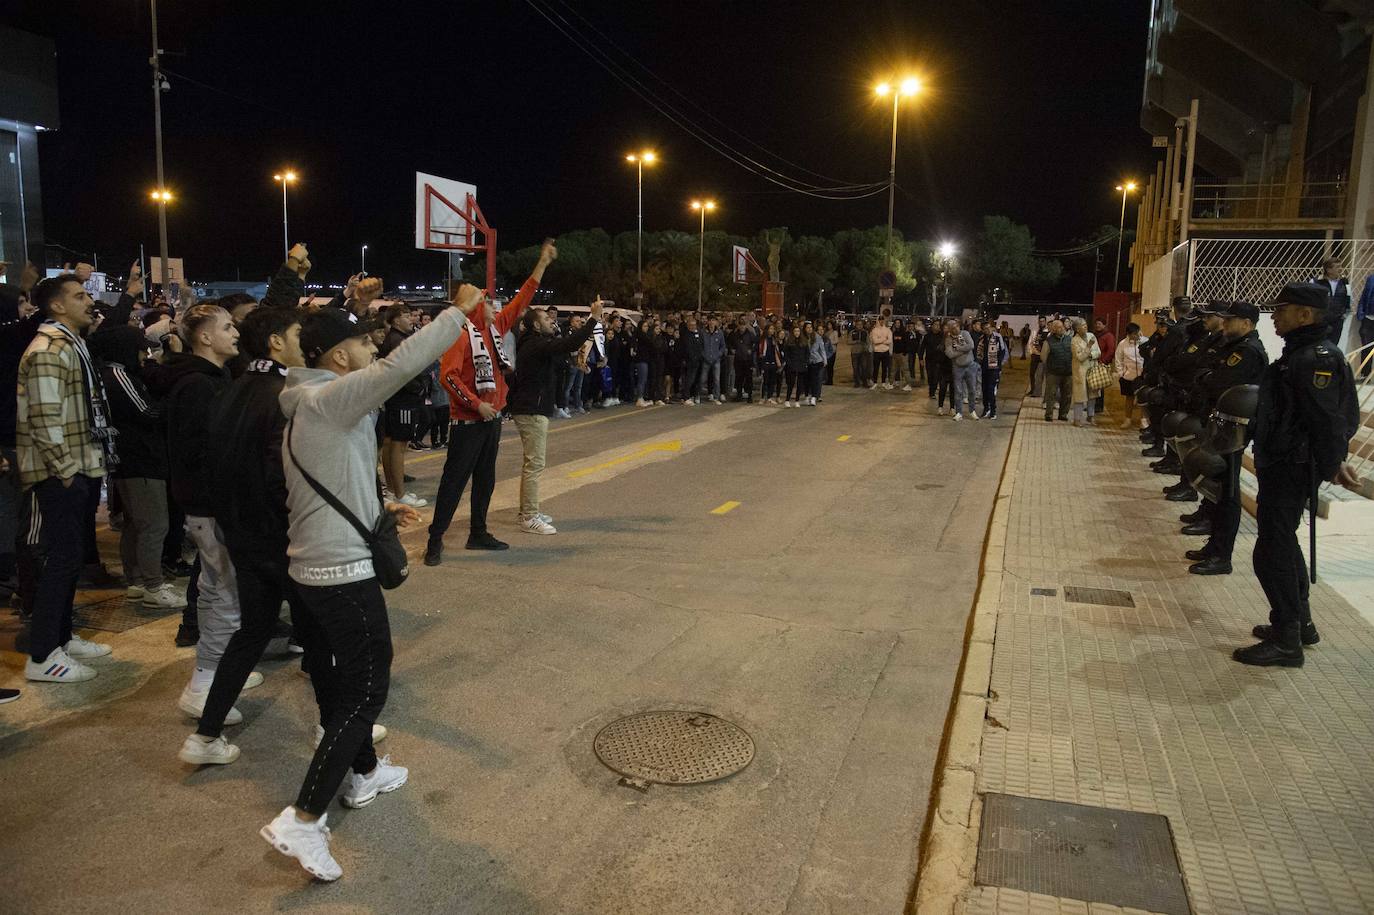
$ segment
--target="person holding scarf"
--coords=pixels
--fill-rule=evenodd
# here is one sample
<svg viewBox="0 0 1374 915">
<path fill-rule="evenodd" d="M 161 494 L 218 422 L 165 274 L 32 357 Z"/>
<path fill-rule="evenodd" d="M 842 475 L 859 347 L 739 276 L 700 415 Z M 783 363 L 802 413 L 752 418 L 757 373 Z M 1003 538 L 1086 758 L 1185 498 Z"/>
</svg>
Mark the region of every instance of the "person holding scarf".
<svg viewBox="0 0 1374 915">
<path fill-rule="evenodd" d="M 73 631 L 73 602 L 83 557 L 81 529 L 84 507 L 92 489 L 98 490 L 108 469 L 115 466 L 114 436 L 100 379 L 82 336 L 94 323 L 93 300 L 76 274 L 66 274 L 41 281 L 34 287 L 32 302 L 46 318 L 20 359 L 17 383 L 16 448 L 24 497 L 21 530 L 25 531 L 25 561 L 39 559 L 25 675 L 29 681 L 68 683 L 93 679 L 98 672 L 82 662 L 110 654 L 110 646 L 86 641 Z"/>
<path fill-rule="evenodd" d="M 976 347 L 976 361 L 981 370 L 983 412 L 980 417 L 987 419 L 997 419 L 997 404 L 998 388 L 1002 369 L 1010 357 L 1010 349 L 1004 336 L 991 330 L 981 337 Z"/>
<path fill-rule="evenodd" d="M 495 468 L 501 433 L 500 413 L 506 404 L 507 386 L 503 373 L 513 367 L 501 344 L 501 338 L 515 327 L 537 291 L 546 269 L 558 256 L 553 239 L 546 239 L 531 275 L 510 302 L 498 314 L 489 301 L 471 315 L 462 333 L 440 360 L 440 382 L 449 395 L 452 422 L 449 449 L 441 477 L 424 558 L 425 566 L 437 566 L 442 560 L 443 540 L 470 477 L 473 484 L 470 499 L 470 529 L 466 547 L 472 550 L 503 550 L 509 547 L 487 531 L 487 512 L 495 484 Z"/>
</svg>

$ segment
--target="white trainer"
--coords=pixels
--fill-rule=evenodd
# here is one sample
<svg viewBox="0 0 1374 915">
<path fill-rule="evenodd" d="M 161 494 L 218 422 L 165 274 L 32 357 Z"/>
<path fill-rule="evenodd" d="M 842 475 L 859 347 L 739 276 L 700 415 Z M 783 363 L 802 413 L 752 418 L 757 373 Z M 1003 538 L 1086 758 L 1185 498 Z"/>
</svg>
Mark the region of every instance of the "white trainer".
<svg viewBox="0 0 1374 915">
<path fill-rule="evenodd" d="M 542 512 L 537 514 L 537 517 L 549 524 L 553 523 L 552 517 Z"/>
<path fill-rule="evenodd" d="M 264 681 L 263 675 L 254 669 L 248 676 L 242 689 L 246 690 L 260 686 Z"/>
<path fill-rule="evenodd" d="M 400 503 L 414 508 L 419 508 L 428 505 L 428 500 L 417 496 L 412 492 L 407 492 L 399 501 Z"/>
<path fill-rule="evenodd" d="M 942 406 L 937 409 L 937 415 L 943 416 L 946 415 L 946 408 Z"/>
<path fill-rule="evenodd" d="M 408 777 L 408 770 L 403 767 L 390 765 L 390 755 L 380 758 L 372 773 L 365 775 L 350 772 L 341 802 L 347 807 L 356 809 L 369 805 L 379 794 L 392 792 L 406 784 Z"/>
<path fill-rule="evenodd" d="M 294 807 L 287 807 L 272 821 L 261 829 L 259 834 L 280 853 L 297 859 L 305 870 L 313 876 L 323 881 L 333 881 L 342 877 L 342 870 L 329 851 L 330 831 L 326 825 L 327 815 L 323 815 L 315 822 L 308 823 L 298 820 Z"/>
<path fill-rule="evenodd" d="M 903 392 L 909 392 L 913 389 L 910 384 L 905 384 L 902 389 Z"/>
<path fill-rule="evenodd" d="M 552 535 L 557 533 L 556 528 L 537 515 L 521 520 L 520 528 L 522 532 L 543 535 Z"/>
<path fill-rule="evenodd" d="M 959 422 L 963 420 L 964 416 L 962 412 L 955 412 L 953 415 L 953 419 L 955 422 Z"/>
<path fill-rule="evenodd" d="M 44 661 L 38 663 L 29 658 L 25 664 L 25 676 L 27 680 L 37 682 L 69 683 L 90 680 L 97 676 L 97 672 L 93 669 L 73 660 L 61 646 L 51 652 Z"/>
<path fill-rule="evenodd" d="M 198 720 L 203 715 L 205 703 L 208 697 L 208 685 L 205 690 L 195 691 L 188 682 L 178 700 L 178 708 L 187 716 Z M 240 724 L 243 720 L 242 713 L 235 707 L 231 707 L 223 722 L 226 726 Z"/>
<path fill-rule="evenodd" d="M 144 587 L 140 585 L 130 585 L 126 590 L 126 599 L 134 601 L 141 600 L 144 598 L 146 591 Z"/>
<path fill-rule="evenodd" d="M 388 730 L 385 726 L 375 723 L 372 727 L 372 742 L 375 745 L 385 740 L 388 734 Z M 312 749 L 317 749 L 322 741 L 325 733 L 323 726 L 317 724 L 314 730 L 312 742 Z"/>
<path fill-rule="evenodd" d="M 64 647 L 68 656 L 77 660 L 83 660 L 106 656 L 112 652 L 110 645 L 88 641 L 73 633 L 72 639 Z"/>
<path fill-rule="evenodd" d="M 174 589 L 169 584 L 165 583 L 157 589 L 144 592 L 141 598 L 142 605 L 146 607 L 171 610 L 184 609 L 187 605 L 185 594 Z"/>
<path fill-rule="evenodd" d="M 186 738 L 178 754 L 179 760 L 192 765 L 230 764 L 239 757 L 240 752 L 237 746 L 228 743 L 222 735 L 211 740 L 197 734 L 192 734 Z"/>
</svg>

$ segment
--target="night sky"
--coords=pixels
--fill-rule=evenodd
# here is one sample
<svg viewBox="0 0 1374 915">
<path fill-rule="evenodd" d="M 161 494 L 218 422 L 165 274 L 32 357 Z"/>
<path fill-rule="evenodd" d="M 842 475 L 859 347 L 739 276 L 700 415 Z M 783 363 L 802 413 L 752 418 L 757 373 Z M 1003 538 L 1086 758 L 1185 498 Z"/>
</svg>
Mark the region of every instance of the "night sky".
<svg viewBox="0 0 1374 915">
<path fill-rule="evenodd" d="M 796 236 L 885 223 L 886 196 L 835 202 L 786 193 L 711 151 L 625 87 L 521 0 L 436 3 L 264 3 L 223 0 L 161 0 L 159 27 L 171 84 L 163 109 L 168 185 L 179 197 L 170 211 L 171 251 L 197 280 L 264 277 L 281 259 L 280 191 L 270 176 L 287 164 L 303 175 L 291 192 L 291 236 L 310 245 L 317 280 L 334 283 L 356 269 L 361 244 L 369 244 L 368 268 L 394 284 L 438 279 L 444 257 L 413 249 L 413 174 L 418 170 L 471 181 L 504 249 L 576 228 L 633 229 L 635 217 L 634 172 L 622 157 L 634 148 L 653 147 L 663 159 L 645 178 L 646 229 L 696 228 L 686 201 L 707 192 L 722 204 L 710 224 L 742 235 L 783 224 Z M 968 240 L 985 214 L 1001 213 L 1028 224 L 1042 247 L 1057 247 L 1117 221 L 1116 180 L 1154 168 L 1148 137 L 1138 127 L 1149 0 L 1043 3 L 876 0 L 857 2 L 600 2 L 539 0 L 557 9 L 625 66 L 646 65 L 661 82 L 636 69 L 642 79 L 738 149 L 790 174 L 817 173 L 855 183 L 886 180 L 891 109 L 871 95 L 874 80 L 911 69 L 922 74 L 931 90 L 902 113 L 898 155 L 896 225 L 911 237 Z M 155 183 L 147 0 L 96 0 L 74 3 L 10 2 L 4 20 L 57 40 L 62 129 L 42 137 L 43 198 L 48 238 L 123 270 L 142 243 L 157 249 L 156 212 L 146 196 Z"/>
</svg>

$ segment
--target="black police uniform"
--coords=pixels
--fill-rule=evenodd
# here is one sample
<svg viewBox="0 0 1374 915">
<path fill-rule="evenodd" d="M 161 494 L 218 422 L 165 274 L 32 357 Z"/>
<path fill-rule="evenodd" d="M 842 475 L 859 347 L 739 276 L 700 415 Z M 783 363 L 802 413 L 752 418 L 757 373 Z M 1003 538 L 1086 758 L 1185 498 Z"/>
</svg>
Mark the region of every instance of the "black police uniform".
<svg viewBox="0 0 1374 915">
<path fill-rule="evenodd" d="M 1227 339 L 1214 355 L 1211 367 L 1199 377 L 1195 404 L 1198 414 L 1205 417 L 1212 413 L 1221 395 L 1232 386 L 1259 383 L 1268 365 L 1268 358 L 1257 331 L 1253 330 L 1243 337 Z M 1239 481 L 1242 462 L 1242 452 L 1223 456 L 1227 462 L 1227 476 L 1219 501 L 1204 513 L 1211 521 L 1211 536 L 1201 552 L 1216 562 L 1202 562 L 1189 570 L 1198 574 L 1229 572 L 1232 553 L 1242 510 Z"/>
<path fill-rule="evenodd" d="M 1166 402 L 1162 406 L 1165 412 L 1180 410 L 1192 412 L 1191 405 L 1199 376 L 1205 369 L 1216 351 L 1226 340 L 1221 332 L 1208 332 L 1200 317 L 1196 324 L 1188 327 L 1189 341 L 1169 357 L 1162 370 L 1161 376 L 1167 392 Z M 1181 478 L 1178 483 L 1165 489 L 1171 501 L 1196 501 L 1197 497 L 1186 480 Z M 1166 459 L 1153 466 L 1157 473 L 1181 472 L 1180 456 L 1172 450 Z"/>
<path fill-rule="evenodd" d="M 1329 342 L 1325 323 L 1298 328 L 1286 336 L 1283 355 L 1265 371 L 1261 381 L 1254 430 L 1254 455 L 1259 486 L 1257 510 L 1258 536 L 1253 555 L 1254 570 L 1270 604 L 1270 624 L 1260 644 L 1234 651 L 1235 660 L 1258 665 L 1303 666 L 1302 641 L 1311 625 L 1308 574 L 1296 533 L 1305 507 L 1320 481 L 1333 479 L 1346 456 L 1350 439 L 1360 422 L 1353 375 L 1340 350 Z M 1314 628 L 1308 641 L 1315 642 Z"/>
<path fill-rule="evenodd" d="M 1168 332 L 1161 335 L 1158 331 L 1150 338 L 1153 342 L 1146 348 L 1147 358 L 1143 373 L 1146 386 L 1157 387 L 1163 384 L 1165 370 L 1173 357 L 1187 345 L 1190 325 L 1183 322 L 1164 324 Z M 1142 452 L 1143 456 L 1160 457 L 1164 455 L 1164 444 L 1160 428 L 1162 419 L 1169 411 L 1168 405 L 1151 403 L 1145 407 L 1150 422 L 1151 446 Z"/>
</svg>

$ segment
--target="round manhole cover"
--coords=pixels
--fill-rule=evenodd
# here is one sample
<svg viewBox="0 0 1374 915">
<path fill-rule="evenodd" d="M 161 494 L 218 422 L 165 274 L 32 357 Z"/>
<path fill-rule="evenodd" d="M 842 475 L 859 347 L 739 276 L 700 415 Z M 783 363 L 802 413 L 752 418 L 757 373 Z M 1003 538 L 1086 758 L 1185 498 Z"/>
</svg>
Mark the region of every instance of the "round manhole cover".
<svg viewBox="0 0 1374 915">
<path fill-rule="evenodd" d="M 742 770 L 750 764 L 755 754 L 754 742 L 748 733 L 733 723 L 709 714 L 689 711 L 654 711 L 632 715 L 615 720 L 602 729 L 594 738 L 594 751 L 605 765 L 624 776 L 664 785 L 698 784 L 719 780 Z"/>
</svg>

